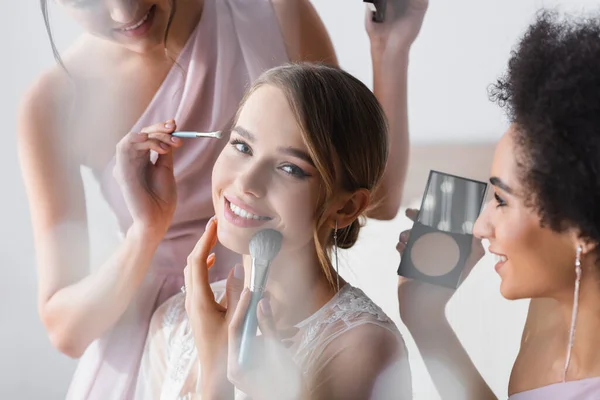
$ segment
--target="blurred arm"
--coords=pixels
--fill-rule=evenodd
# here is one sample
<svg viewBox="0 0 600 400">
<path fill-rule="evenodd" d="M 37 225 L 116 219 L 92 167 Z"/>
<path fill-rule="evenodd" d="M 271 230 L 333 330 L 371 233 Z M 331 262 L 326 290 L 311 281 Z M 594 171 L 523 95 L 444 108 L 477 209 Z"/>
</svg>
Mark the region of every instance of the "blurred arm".
<svg viewBox="0 0 600 400">
<path fill-rule="evenodd" d="M 20 104 L 18 119 L 18 143 L 20 164 L 29 201 L 34 236 L 38 273 L 38 307 L 40 316 L 54 347 L 70 357 L 80 357 L 89 344 L 113 326 L 126 309 L 145 275 L 160 238 L 150 233 L 132 227 L 118 249 L 96 272 L 89 274 L 89 248 L 88 227 L 84 191 L 77 155 L 65 129 L 60 128 L 66 106 L 58 88 L 60 79 L 47 73 L 25 95 Z"/>
</svg>

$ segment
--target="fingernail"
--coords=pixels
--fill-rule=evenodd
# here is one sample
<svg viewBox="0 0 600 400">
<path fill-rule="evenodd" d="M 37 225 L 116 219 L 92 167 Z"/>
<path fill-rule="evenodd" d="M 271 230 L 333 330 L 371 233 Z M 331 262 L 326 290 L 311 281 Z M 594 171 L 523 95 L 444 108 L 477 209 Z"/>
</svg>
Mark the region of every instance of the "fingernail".
<svg viewBox="0 0 600 400">
<path fill-rule="evenodd" d="M 160 143 L 160 147 L 164 149 L 164 150 L 168 150 L 170 146 L 168 146 L 168 145 L 164 143 Z"/>
<path fill-rule="evenodd" d="M 205 229 L 206 230 L 210 227 L 212 223 L 215 218 L 215 216 L 214 216 L 210 218 L 207 223 Z"/>
<path fill-rule="evenodd" d="M 264 314 L 267 315 L 271 315 L 271 309 L 270 304 L 268 300 L 263 298 L 260 303 L 261 308 Z"/>
<path fill-rule="evenodd" d="M 239 264 L 236 264 L 234 268 L 234 277 L 237 279 L 243 279 L 245 274 L 243 266 Z"/>
<path fill-rule="evenodd" d="M 179 142 L 179 138 L 174 136 L 172 136 L 171 139 L 172 142 L 177 143 Z"/>
<path fill-rule="evenodd" d="M 168 129 L 172 129 L 176 126 L 171 122 L 167 122 L 166 124 L 165 122 L 165 128 Z"/>
</svg>

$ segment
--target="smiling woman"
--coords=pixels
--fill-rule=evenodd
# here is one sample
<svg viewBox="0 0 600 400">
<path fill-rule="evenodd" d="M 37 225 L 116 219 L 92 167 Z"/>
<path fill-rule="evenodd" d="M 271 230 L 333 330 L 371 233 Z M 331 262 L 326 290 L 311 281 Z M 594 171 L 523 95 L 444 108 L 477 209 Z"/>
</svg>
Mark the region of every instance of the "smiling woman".
<svg viewBox="0 0 600 400">
<path fill-rule="evenodd" d="M 362 291 L 343 281 L 330 259 L 337 246 L 351 247 L 357 239 L 360 226 L 359 219 L 367 210 L 374 191 L 381 180 L 387 159 L 387 126 L 382 109 L 369 89 L 346 72 L 321 65 L 292 65 L 273 69 L 263 74 L 246 94 L 233 124 L 229 145 L 223 149 L 213 169 L 212 190 L 216 217 L 188 259 L 185 296 L 176 294 L 155 312 L 148 336 L 136 394 L 141 399 L 192 397 L 228 399 L 234 398 L 271 399 L 323 399 L 412 398 L 410 371 L 406 349 L 397 327 Z M 247 306 L 247 292 L 240 297 L 241 288 L 251 275 L 251 264 L 248 258 L 224 281 L 209 284 L 206 270 L 213 261 L 209 248 L 218 241 L 233 251 L 247 255 L 251 238 L 262 228 L 279 230 L 283 238 L 281 249 L 271 265 L 267 284 L 268 300 L 262 300 L 258 316 L 262 337 L 255 346 L 264 346 L 248 370 L 237 364 L 240 320 Z M 279 342 L 283 332 L 292 332 L 284 349 Z"/>
<path fill-rule="evenodd" d="M 475 236 L 489 241 L 489 251 L 497 256 L 496 270 L 501 279 L 500 292 L 507 299 L 532 299 L 519 353 L 512 369 L 508 391 L 511 400 L 563 399 L 596 400 L 600 391 L 600 338 L 598 334 L 600 327 L 600 179 L 600 20 L 597 15 L 562 18 L 556 13 L 541 11 L 512 53 L 507 72 L 492 88 L 492 98 L 507 109 L 512 124 L 496 145 L 489 179 L 494 189 L 494 198 L 484 209 L 474 227 Z M 445 319 L 444 309 L 453 292 L 414 282 L 401 281 L 398 290 L 402 316 L 426 360 L 441 395 L 465 399 L 486 399 L 494 396 L 474 367 Z M 414 304 L 430 304 L 429 318 L 414 318 Z"/>
<path fill-rule="evenodd" d="M 81 358 L 67 395 L 67 399 L 131 399 L 149 320 L 155 308 L 182 287 L 184 262 L 214 211 L 210 193 L 210 176 L 213 164 L 226 141 L 209 138 L 184 139 L 170 136 L 175 130 L 209 132 L 224 130 L 233 116 L 247 86 L 265 70 L 290 61 L 316 60 L 336 63 L 335 52 L 319 18 L 308 1 L 229 0 L 57 0 L 57 5 L 84 28 L 84 33 L 61 58 L 51 40 L 59 64 L 41 75 L 22 99 L 19 118 L 19 149 L 22 169 L 29 198 L 36 243 L 39 313 L 52 344 L 69 357 Z M 86 200 L 80 167 L 90 168 L 101 187 L 104 198 L 115 214 L 123 240 L 102 265 L 90 273 Z M 211 272 L 211 280 L 223 279 L 240 256 L 218 245 L 218 261 Z M 161 153 L 162 160 L 149 176 L 159 176 L 158 182 L 136 186 L 129 177 L 136 168 L 151 170 L 156 166 L 149 162 L 150 149 Z M 173 181 L 165 180 L 162 166 L 171 157 L 177 176 Z M 313 40 L 308 44 L 296 38 L 310 25 Z M 51 29 L 47 8 L 55 2 L 40 1 L 49 33 Z M 123 163 L 123 155 L 131 150 L 140 157 Z M 142 189 L 151 187 L 157 190 L 150 195 Z M 293 32 L 279 29 L 294 24 Z"/>
</svg>

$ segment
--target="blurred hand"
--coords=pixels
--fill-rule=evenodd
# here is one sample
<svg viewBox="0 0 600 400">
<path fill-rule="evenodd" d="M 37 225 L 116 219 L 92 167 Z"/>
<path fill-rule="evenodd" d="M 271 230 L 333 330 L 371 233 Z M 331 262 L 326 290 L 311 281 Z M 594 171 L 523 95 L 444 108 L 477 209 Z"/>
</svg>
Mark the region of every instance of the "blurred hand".
<svg viewBox="0 0 600 400">
<path fill-rule="evenodd" d="M 387 0 L 385 19 L 382 23 L 372 22 L 372 13 L 368 8 L 367 10 L 365 23 L 367 32 L 370 38 L 372 48 L 387 52 L 391 52 L 404 51 L 408 50 L 415 40 L 419 33 L 428 7 L 428 0 Z"/>
<path fill-rule="evenodd" d="M 298 328 L 279 329 L 276 325 L 271 308 L 268 296 L 264 297 L 258 304 L 257 311 L 258 325 L 262 335 L 256 337 L 253 343 L 252 362 L 248 368 L 239 365 L 238 361 L 244 317 L 250 304 L 251 294 L 249 290 L 244 291 L 229 327 L 228 380 L 253 399 L 260 400 L 301 399 L 307 398 L 301 370 L 292 358 L 286 347 L 292 343 L 286 340 L 298 333 Z"/>
<path fill-rule="evenodd" d="M 120 186 L 127 206 L 131 214 L 134 226 L 139 227 L 143 230 L 155 233 L 162 236 L 168 228 L 175 210 L 177 200 L 176 187 L 173 166 L 173 151 L 181 145 L 181 140 L 170 135 L 175 129 L 175 123 L 172 119 L 166 123 L 159 123 L 136 132 L 129 133 L 117 144 L 116 161 L 113 174 Z M 159 155 L 155 165 L 150 161 L 150 150 L 155 151 Z"/>
<path fill-rule="evenodd" d="M 443 315 L 447 303 L 456 290 L 400 276 L 398 277 L 398 295 L 400 316 L 407 326 L 412 322 L 424 317 L 424 313 L 435 316 Z M 473 268 L 486 253 L 480 239 L 473 237 L 470 256 L 467 259 L 465 267 L 462 272 L 460 284 L 467 278 Z M 400 234 L 398 243 L 396 248 L 402 257 L 410 236 L 410 230 L 405 230 Z M 406 216 L 414 222 L 418 214 L 418 210 L 412 209 L 407 209 Z"/>
</svg>

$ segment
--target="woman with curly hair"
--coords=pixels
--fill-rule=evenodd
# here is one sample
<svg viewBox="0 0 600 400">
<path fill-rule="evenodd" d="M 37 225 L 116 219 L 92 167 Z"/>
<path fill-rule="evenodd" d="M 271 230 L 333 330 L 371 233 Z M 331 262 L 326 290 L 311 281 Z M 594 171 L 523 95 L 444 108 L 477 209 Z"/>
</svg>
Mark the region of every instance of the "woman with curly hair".
<svg viewBox="0 0 600 400">
<path fill-rule="evenodd" d="M 513 367 L 508 388 L 510 400 L 559 399 L 600 400 L 600 308 L 600 189 L 600 20 L 596 18 L 562 20 L 554 13 L 543 11 L 529 28 L 510 59 L 507 74 L 494 85 L 490 96 L 508 111 L 512 124 L 496 146 L 490 177 L 495 197 L 477 220 L 474 231 L 477 238 L 489 240 L 489 252 L 497 256 L 496 270 L 502 280 L 500 291 L 507 300 L 532 298 L 522 338 L 520 350 Z M 401 316 L 415 339 L 440 394 L 443 399 L 477 399 L 496 398 L 477 371 L 446 320 L 443 309 L 453 292 L 439 287 L 401 278 L 398 290 Z M 400 235 L 399 251 L 403 252 L 408 236 L 408 231 Z M 473 259 L 478 260 L 483 254 L 482 246 L 477 246 Z"/>
</svg>

